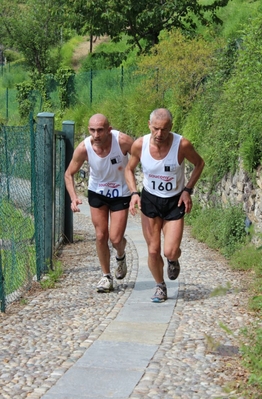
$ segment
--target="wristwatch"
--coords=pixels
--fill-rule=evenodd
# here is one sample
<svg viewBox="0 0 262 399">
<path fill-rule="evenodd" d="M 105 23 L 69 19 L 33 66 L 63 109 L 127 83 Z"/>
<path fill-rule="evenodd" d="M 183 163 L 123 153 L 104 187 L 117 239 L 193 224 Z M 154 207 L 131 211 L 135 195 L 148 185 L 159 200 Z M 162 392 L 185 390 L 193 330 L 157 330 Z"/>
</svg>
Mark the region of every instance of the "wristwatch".
<svg viewBox="0 0 262 399">
<path fill-rule="evenodd" d="M 185 188 L 181 191 L 185 191 L 188 192 L 191 196 L 193 193 L 193 188 L 183 187 Z"/>
</svg>

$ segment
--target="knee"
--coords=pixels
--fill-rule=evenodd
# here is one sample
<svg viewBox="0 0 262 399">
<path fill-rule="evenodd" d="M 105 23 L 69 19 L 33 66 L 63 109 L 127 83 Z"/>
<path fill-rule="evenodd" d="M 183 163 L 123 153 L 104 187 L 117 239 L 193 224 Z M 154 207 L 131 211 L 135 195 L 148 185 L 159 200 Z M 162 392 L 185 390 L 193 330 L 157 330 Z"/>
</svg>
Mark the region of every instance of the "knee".
<svg viewBox="0 0 262 399">
<path fill-rule="evenodd" d="M 126 245 L 126 241 L 125 237 L 115 236 L 110 236 L 110 241 L 112 244 L 114 248 L 116 248 L 120 246 L 122 244 Z"/>
<path fill-rule="evenodd" d="M 178 248 L 174 247 L 173 248 L 167 249 L 164 251 L 164 256 L 168 259 L 173 260 L 177 260 L 181 255 L 181 250 L 178 246 Z"/>
<path fill-rule="evenodd" d="M 105 231 L 96 231 L 96 241 L 99 243 L 107 242 L 108 240 L 108 233 Z"/>
<path fill-rule="evenodd" d="M 155 247 L 149 246 L 148 249 L 148 255 L 152 258 L 158 258 L 160 255 L 161 250 L 160 247 Z"/>
</svg>

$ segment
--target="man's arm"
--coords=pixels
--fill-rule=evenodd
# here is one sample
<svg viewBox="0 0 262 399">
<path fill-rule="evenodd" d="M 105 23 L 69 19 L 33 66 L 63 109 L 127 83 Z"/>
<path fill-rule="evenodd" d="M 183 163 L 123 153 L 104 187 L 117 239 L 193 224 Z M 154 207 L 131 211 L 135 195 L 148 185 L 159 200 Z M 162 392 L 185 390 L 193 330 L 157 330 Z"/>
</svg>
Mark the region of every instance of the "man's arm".
<svg viewBox="0 0 262 399">
<path fill-rule="evenodd" d="M 193 146 L 191 142 L 182 137 L 179 150 L 179 163 L 186 159 L 195 166 L 188 181 L 186 187 L 193 189 L 196 183 L 200 177 L 204 167 L 205 163 L 201 156 L 197 153 Z M 190 213 L 192 207 L 192 203 L 191 198 L 189 192 L 183 191 L 180 197 L 178 205 L 179 207 L 184 201 L 185 207 L 185 212 Z"/>
<path fill-rule="evenodd" d="M 142 147 L 142 143 L 143 139 L 139 138 L 139 139 L 135 140 L 131 148 L 131 154 L 127 165 L 125 169 L 125 179 L 131 193 L 137 192 L 137 189 L 135 175 L 135 170 L 137 166 L 140 161 Z M 135 215 L 136 211 L 136 205 L 140 210 L 141 206 L 140 196 L 136 194 L 135 194 L 133 195 L 132 195 L 129 208 L 132 215 Z"/>
<path fill-rule="evenodd" d="M 120 132 L 119 137 L 119 144 L 122 151 L 125 156 L 128 152 L 130 155 L 131 151 L 131 147 L 134 141 L 130 136 L 124 133 Z"/>
<path fill-rule="evenodd" d="M 65 185 L 69 195 L 71 199 L 71 208 L 73 212 L 80 212 L 78 205 L 82 203 L 82 202 L 77 196 L 75 189 L 74 176 L 80 169 L 84 161 L 88 160 L 87 155 L 86 148 L 83 140 L 76 148 L 73 154 L 73 156 L 71 161 L 66 171 L 64 176 L 65 180 Z"/>
</svg>

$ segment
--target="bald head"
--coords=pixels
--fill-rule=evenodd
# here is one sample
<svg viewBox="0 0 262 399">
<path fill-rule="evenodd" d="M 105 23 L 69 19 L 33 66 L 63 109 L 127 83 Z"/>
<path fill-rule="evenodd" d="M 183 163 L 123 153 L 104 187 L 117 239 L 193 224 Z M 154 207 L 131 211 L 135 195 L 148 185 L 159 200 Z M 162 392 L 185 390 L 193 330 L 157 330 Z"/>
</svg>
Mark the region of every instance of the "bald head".
<svg viewBox="0 0 262 399">
<path fill-rule="evenodd" d="M 94 114 L 89 120 L 89 127 L 94 126 L 92 125 L 97 125 L 104 126 L 104 128 L 108 128 L 109 126 L 109 122 L 106 116 L 102 114 L 98 113 L 99 114 Z"/>
</svg>

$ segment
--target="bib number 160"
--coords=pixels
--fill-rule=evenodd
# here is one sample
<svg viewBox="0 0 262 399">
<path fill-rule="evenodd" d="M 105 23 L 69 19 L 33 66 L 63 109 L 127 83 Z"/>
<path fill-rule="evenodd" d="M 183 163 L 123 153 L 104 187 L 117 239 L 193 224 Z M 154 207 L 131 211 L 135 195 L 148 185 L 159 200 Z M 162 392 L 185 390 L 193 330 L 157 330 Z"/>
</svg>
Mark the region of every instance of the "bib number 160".
<svg viewBox="0 0 262 399">
<path fill-rule="evenodd" d="M 107 192 L 105 192 L 102 190 L 100 190 L 100 194 L 105 196 L 109 198 L 115 198 L 119 197 L 119 190 L 117 189 L 108 189 Z"/>
<path fill-rule="evenodd" d="M 157 185 L 155 181 L 152 181 L 153 188 L 154 190 L 163 191 L 172 191 L 173 187 L 173 184 L 171 182 L 167 182 L 165 183 L 161 181 L 158 185 Z"/>
</svg>

